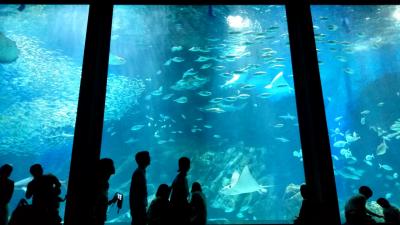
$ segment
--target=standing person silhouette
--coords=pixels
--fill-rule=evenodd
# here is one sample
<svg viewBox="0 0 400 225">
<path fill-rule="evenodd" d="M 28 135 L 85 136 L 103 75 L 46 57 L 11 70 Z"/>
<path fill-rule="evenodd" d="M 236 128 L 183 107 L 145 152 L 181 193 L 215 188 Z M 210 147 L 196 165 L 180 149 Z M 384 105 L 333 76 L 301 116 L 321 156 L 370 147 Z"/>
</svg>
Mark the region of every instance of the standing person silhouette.
<svg viewBox="0 0 400 225">
<path fill-rule="evenodd" d="M 30 172 L 34 179 L 28 183 L 27 190 L 24 196 L 28 199 L 32 198 L 32 206 L 34 218 L 32 218 L 35 223 L 45 225 L 61 225 L 61 218 L 58 211 L 59 207 L 59 203 L 62 199 L 58 196 L 61 194 L 61 184 L 56 176 L 49 174 L 44 175 L 42 166 L 39 164 L 35 164 L 30 167 Z"/>
<path fill-rule="evenodd" d="M 114 164 L 112 159 L 106 158 L 102 158 L 104 159 L 100 159 L 98 163 L 97 174 L 95 189 L 96 194 L 94 207 L 93 212 L 93 225 L 104 225 L 107 218 L 107 212 L 108 206 L 116 202 L 117 200 L 117 194 L 110 200 L 108 200 L 109 180 L 111 175 L 115 174 L 115 169 Z"/>
<path fill-rule="evenodd" d="M 132 220 L 131 225 L 147 225 L 147 216 L 146 209 L 148 204 L 147 197 L 146 174 L 146 169 L 150 164 L 150 156 L 148 151 L 141 151 L 135 154 L 135 160 L 138 166 L 134 172 L 132 176 L 129 199 L 130 205 L 130 211 Z"/>
<path fill-rule="evenodd" d="M 8 222 L 8 204 L 11 199 L 14 189 L 14 183 L 15 182 L 10 179 L 9 178 L 12 172 L 12 166 L 8 164 L 4 164 L 4 165 L 0 167 L 0 225 L 6 225 Z"/>
<path fill-rule="evenodd" d="M 45 194 L 42 189 L 43 184 L 42 180 L 43 174 L 43 169 L 41 165 L 42 164 L 35 164 L 30 167 L 30 172 L 33 178 L 28 184 L 25 196 L 28 199 L 32 198 L 32 209 L 33 213 L 32 214 L 34 218 L 32 218 L 35 223 L 43 223 L 43 221 L 41 221 L 43 218 L 46 211 Z"/>
<path fill-rule="evenodd" d="M 181 157 L 179 160 L 179 167 L 178 174 L 174 180 L 172 185 L 172 189 L 170 201 L 171 205 L 171 212 L 174 224 L 179 225 L 185 225 L 189 224 L 190 220 L 190 209 L 188 201 L 189 191 L 188 182 L 186 177 L 188 172 L 190 168 L 190 159 L 186 157 Z"/>
</svg>

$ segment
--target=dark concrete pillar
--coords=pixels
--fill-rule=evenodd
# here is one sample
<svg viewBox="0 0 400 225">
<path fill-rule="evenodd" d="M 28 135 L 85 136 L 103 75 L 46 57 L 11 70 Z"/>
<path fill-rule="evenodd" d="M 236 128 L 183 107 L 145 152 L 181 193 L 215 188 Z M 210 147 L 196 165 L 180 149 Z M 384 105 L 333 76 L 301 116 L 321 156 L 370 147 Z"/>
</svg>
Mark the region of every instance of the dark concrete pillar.
<svg viewBox="0 0 400 225">
<path fill-rule="evenodd" d="M 83 64 L 77 116 L 71 162 L 71 166 L 68 187 L 65 220 L 65 225 L 90 225 L 91 221 L 94 197 L 93 192 L 95 165 L 100 156 L 101 141 L 104 112 L 109 52 L 112 20 L 112 4 L 105 1 L 96 1 L 90 5 Z"/>
<path fill-rule="evenodd" d="M 310 6 L 307 0 L 291 1 L 286 5 L 292 60 L 297 107 L 305 173 L 306 182 L 311 188 L 313 195 L 317 202 L 318 216 L 319 224 L 332 225 L 336 225 L 340 224 L 340 220 L 335 182 L 325 112 L 315 42 L 311 15 Z"/>
</svg>

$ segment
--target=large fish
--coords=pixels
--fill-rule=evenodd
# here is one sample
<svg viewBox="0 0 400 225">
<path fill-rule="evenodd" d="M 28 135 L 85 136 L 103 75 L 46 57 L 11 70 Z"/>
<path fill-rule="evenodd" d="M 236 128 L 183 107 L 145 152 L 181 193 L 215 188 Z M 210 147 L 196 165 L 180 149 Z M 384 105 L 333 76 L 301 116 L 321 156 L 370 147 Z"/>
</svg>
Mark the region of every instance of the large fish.
<svg viewBox="0 0 400 225">
<path fill-rule="evenodd" d="M 0 63 L 11 63 L 15 61 L 18 57 L 19 53 L 19 51 L 15 42 L 8 38 L 4 35 L 1 32 L 0 35 Z"/>
<path fill-rule="evenodd" d="M 231 179 L 231 183 L 220 190 L 220 194 L 221 193 L 225 195 L 236 195 L 248 193 L 257 192 L 263 193 L 267 192 L 266 186 L 260 185 L 254 178 L 250 172 L 248 166 L 245 166 L 240 175 L 236 170 L 232 175 Z"/>
</svg>

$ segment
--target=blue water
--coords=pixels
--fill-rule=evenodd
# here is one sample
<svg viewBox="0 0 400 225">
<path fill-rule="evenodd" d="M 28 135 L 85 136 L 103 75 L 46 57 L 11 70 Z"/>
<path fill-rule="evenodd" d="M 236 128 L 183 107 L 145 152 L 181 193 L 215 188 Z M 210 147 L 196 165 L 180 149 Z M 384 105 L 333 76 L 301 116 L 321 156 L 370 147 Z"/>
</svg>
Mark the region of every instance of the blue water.
<svg viewBox="0 0 400 225">
<path fill-rule="evenodd" d="M 206 6 L 115 6 L 114 14 L 102 149 L 102 157 L 111 157 L 116 163 L 116 173 L 110 180 L 110 197 L 117 191 L 123 192 L 127 200 L 131 174 L 135 168 L 134 156 L 137 151 L 149 149 L 152 159 L 147 175 L 149 202 L 160 183 L 171 184 L 176 173 L 178 157 L 187 156 L 193 161 L 188 177 L 189 183 L 199 180 L 207 197 L 209 222 L 254 223 L 277 221 L 290 221 L 297 215 L 301 200 L 297 189 L 304 179 L 286 23 L 284 6 L 214 6 L 211 14 Z M 380 211 L 374 202 L 378 197 L 388 197 L 391 202 L 399 205 L 398 158 L 397 149 L 399 144 L 397 130 L 399 91 L 399 62 L 398 44 L 400 23 L 396 18 L 396 6 L 335 7 L 319 6 L 312 8 L 324 96 L 340 209 L 360 185 L 370 185 L 374 193 L 369 205 L 373 210 Z M 87 6 L 29 6 L 22 12 L 18 12 L 15 5 L 1 5 L 0 10 L 0 32 L 17 43 L 20 54 L 16 62 L 0 65 L 0 100 L 0 162 L 14 164 L 13 180 L 18 181 L 29 177 L 28 168 L 33 163 L 43 163 L 45 171 L 54 173 L 64 182 L 63 195 L 68 181 L 69 165 L 75 121 L 88 8 Z M 255 181 L 260 186 L 233 189 L 239 195 L 231 195 L 228 186 L 248 168 L 251 173 L 242 179 Z M 129 221 L 129 205 L 125 202 L 119 215 L 114 206 L 109 208 L 108 217 L 109 222 Z M 25 194 L 21 187 L 17 187 L 10 208 Z"/>
<path fill-rule="evenodd" d="M 131 175 L 136 166 L 134 156 L 137 151 L 149 150 L 153 161 L 147 171 L 147 178 L 150 201 L 160 183 L 171 184 L 176 173 L 178 157 L 187 156 L 192 160 L 192 167 L 188 175 L 189 185 L 196 180 L 202 184 L 208 205 L 208 218 L 210 222 L 245 223 L 256 223 L 291 220 L 298 214 L 301 198 L 298 194 L 298 187 L 304 180 L 301 156 L 293 157 L 294 152 L 300 152 L 300 145 L 288 41 L 287 27 L 284 8 L 280 6 L 214 6 L 211 16 L 207 6 L 115 6 L 114 12 L 110 58 L 109 81 L 124 77 L 136 84 L 136 93 L 130 92 L 128 98 L 122 94 L 116 97 L 110 93 L 119 88 L 116 83 L 108 83 L 102 150 L 102 156 L 114 158 L 117 173 L 110 180 L 110 195 L 117 191 L 128 195 Z M 235 175 L 240 175 L 245 168 L 249 169 L 251 178 L 245 175 L 241 178 L 246 182 L 252 179 L 266 188 L 259 186 L 236 190 L 240 194 L 232 195 L 226 190 Z M 118 216 L 115 209 L 110 209 L 108 220 L 113 221 L 129 221 L 127 202 Z M 111 105 L 117 99 L 123 101 L 122 105 Z M 200 91 L 211 92 L 206 96 L 199 95 Z M 264 88 L 270 83 L 271 88 Z"/>
<path fill-rule="evenodd" d="M 10 204 L 10 209 L 13 210 L 18 202 L 26 194 L 22 188 L 26 187 L 26 182 L 18 182 L 30 177 L 29 168 L 33 163 L 41 163 L 46 173 L 54 173 L 62 183 L 62 195 L 65 195 L 68 180 L 70 161 L 80 82 L 88 10 L 88 6 L 53 6 L 27 5 L 24 11 L 20 12 L 17 9 L 18 5 L 0 5 L 0 32 L 8 38 L 16 42 L 19 53 L 18 59 L 14 62 L 6 64 L 0 64 L 0 88 L 1 92 L 0 123 L 0 162 L 13 164 L 14 169 L 11 177 L 16 183 L 14 194 Z M 64 204 L 59 211 L 63 217 Z"/>
<path fill-rule="evenodd" d="M 399 47 L 398 40 L 400 35 L 399 6 L 316 6 L 312 8 L 314 25 L 314 30 L 316 34 L 319 61 L 321 61 L 320 70 L 326 110 L 328 126 L 330 130 L 331 147 L 336 177 L 336 182 L 342 218 L 345 201 L 354 194 L 360 185 L 368 185 L 375 192 L 368 206 L 373 210 L 381 212 L 380 207 L 376 205 L 376 198 L 385 197 L 395 205 L 399 205 L 399 189 L 398 174 L 399 156 L 397 150 L 400 143 L 397 136 L 397 129 L 391 127 L 399 117 L 399 72 L 400 68 L 398 51 Z M 346 136 L 354 137 L 354 133 L 357 140 L 347 142 L 345 147 L 334 147 L 336 141 L 346 140 Z M 352 156 L 343 154 L 342 149 L 346 149 Z M 386 170 L 384 165 L 390 166 Z"/>
</svg>

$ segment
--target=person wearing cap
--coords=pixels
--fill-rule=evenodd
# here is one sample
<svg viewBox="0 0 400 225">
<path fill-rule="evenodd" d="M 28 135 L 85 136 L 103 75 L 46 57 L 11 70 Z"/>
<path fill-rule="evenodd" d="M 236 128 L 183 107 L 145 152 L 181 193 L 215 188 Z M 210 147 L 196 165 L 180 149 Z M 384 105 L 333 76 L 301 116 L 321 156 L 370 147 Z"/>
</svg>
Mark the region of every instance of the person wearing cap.
<svg viewBox="0 0 400 225">
<path fill-rule="evenodd" d="M 170 199 L 173 222 L 177 225 L 185 225 L 189 224 L 190 220 L 190 209 L 188 199 L 189 195 L 189 191 L 188 182 L 186 177 L 188 172 L 190 168 L 190 159 L 186 157 L 180 157 L 178 165 L 179 165 L 178 174 L 175 178 L 172 184 L 171 196 Z"/>
</svg>

